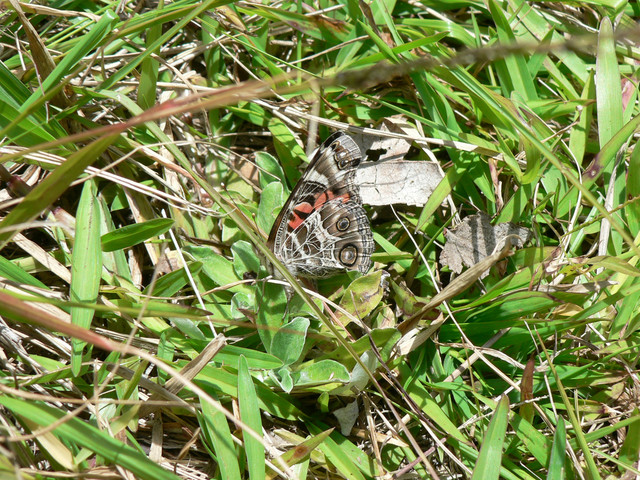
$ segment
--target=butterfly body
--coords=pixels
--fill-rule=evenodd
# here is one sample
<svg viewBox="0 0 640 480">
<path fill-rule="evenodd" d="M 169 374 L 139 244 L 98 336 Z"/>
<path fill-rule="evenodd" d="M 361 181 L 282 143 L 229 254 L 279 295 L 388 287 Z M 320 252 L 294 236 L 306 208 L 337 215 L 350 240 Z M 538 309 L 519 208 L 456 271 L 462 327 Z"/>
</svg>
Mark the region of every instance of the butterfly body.
<svg viewBox="0 0 640 480">
<path fill-rule="evenodd" d="M 356 170 L 361 160 L 360 150 L 353 140 L 341 131 L 330 136 L 316 152 L 305 172 L 294 188 L 272 227 L 267 244 L 274 253 L 293 275 L 314 278 L 329 276 L 348 270 L 358 270 L 365 274 L 369 269 L 374 248 L 373 238 L 366 212 L 362 206 L 358 188 L 354 180 Z"/>
</svg>

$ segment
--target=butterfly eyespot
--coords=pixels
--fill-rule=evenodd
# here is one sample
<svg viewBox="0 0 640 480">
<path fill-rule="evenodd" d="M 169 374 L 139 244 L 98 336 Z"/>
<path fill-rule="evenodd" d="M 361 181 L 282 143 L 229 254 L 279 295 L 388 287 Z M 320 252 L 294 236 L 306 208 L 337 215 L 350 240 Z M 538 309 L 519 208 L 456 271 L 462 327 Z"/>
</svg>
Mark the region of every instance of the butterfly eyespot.
<svg viewBox="0 0 640 480">
<path fill-rule="evenodd" d="M 340 250 L 339 256 L 340 262 L 344 265 L 349 267 L 354 265 L 357 261 L 358 251 L 356 247 L 352 244 L 348 244 Z"/>
<path fill-rule="evenodd" d="M 349 228 L 350 224 L 350 220 L 346 217 L 342 217 L 337 221 L 336 226 L 339 231 L 343 232 L 347 230 Z"/>
<path fill-rule="evenodd" d="M 346 169 L 350 167 L 350 159 L 346 156 L 345 156 L 338 161 L 338 168 L 342 170 Z"/>
</svg>

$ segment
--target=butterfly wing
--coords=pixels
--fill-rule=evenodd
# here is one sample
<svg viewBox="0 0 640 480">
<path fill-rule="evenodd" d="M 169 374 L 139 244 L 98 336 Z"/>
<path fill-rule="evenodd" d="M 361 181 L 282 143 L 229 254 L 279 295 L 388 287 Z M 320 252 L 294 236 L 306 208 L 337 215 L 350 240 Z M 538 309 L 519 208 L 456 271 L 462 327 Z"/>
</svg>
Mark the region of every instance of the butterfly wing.
<svg viewBox="0 0 640 480">
<path fill-rule="evenodd" d="M 316 278 L 333 275 L 346 270 L 358 270 L 364 274 L 369 270 L 371 263 L 370 257 L 374 249 L 374 242 L 368 218 L 365 211 L 361 205 L 351 200 L 346 202 L 339 199 L 326 202 L 308 216 L 306 220 L 285 236 L 281 250 L 282 261 L 294 275 Z"/>
<path fill-rule="evenodd" d="M 373 242 L 368 220 L 362 206 L 357 186 L 354 182 L 355 171 L 361 160 L 360 150 L 352 138 L 341 132 L 336 132 L 328 138 L 316 152 L 305 172 L 296 185 L 272 227 L 267 244 L 276 255 L 292 273 L 305 276 L 318 277 L 334 273 L 338 268 L 336 264 L 327 265 L 326 272 L 317 266 L 318 262 L 329 261 L 329 256 L 341 263 L 339 270 L 350 269 L 362 269 L 370 264 L 369 256 L 373 250 Z M 349 228 L 344 230 L 334 230 L 330 237 L 319 239 L 318 235 L 324 234 L 324 229 L 331 227 L 331 221 L 336 221 L 346 216 L 351 223 Z M 344 248 L 357 237 L 365 235 L 357 243 L 356 262 L 350 265 L 350 259 L 345 263 L 340 261 L 341 253 L 344 261 L 352 250 Z M 338 213 L 343 205 L 346 213 L 341 217 Z M 312 266 L 303 269 L 305 262 Z M 365 263 L 361 255 L 368 256 Z M 350 240 L 343 240 L 348 235 Z M 318 255 L 317 262 L 314 254 Z M 341 224 L 346 225 L 344 219 Z M 332 254 L 326 253 L 335 250 Z"/>
</svg>

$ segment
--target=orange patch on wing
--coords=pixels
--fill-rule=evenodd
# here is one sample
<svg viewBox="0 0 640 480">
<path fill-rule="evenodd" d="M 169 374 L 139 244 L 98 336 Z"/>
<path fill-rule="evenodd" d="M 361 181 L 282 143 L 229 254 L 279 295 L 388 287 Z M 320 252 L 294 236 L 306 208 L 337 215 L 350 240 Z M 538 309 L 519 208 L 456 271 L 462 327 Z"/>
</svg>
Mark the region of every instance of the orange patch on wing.
<svg viewBox="0 0 640 480">
<path fill-rule="evenodd" d="M 288 226 L 290 230 L 294 230 L 302 224 L 310 214 L 314 211 L 314 207 L 313 207 L 308 203 L 301 203 L 296 205 L 292 212 L 292 218 L 288 221 Z"/>
<path fill-rule="evenodd" d="M 328 190 L 321 193 L 316 197 L 314 204 L 314 208 L 317 209 L 325 203 L 332 200 L 337 199 L 341 199 L 345 202 L 350 199 L 349 192 L 339 196 L 334 195 L 333 191 Z"/>
<path fill-rule="evenodd" d="M 345 193 L 341 195 L 337 196 L 331 191 L 327 191 L 320 193 L 316 196 L 313 206 L 309 203 L 305 202 L 297 204 L 292 211 L 292 215 L 288 223 L 288 227 L 291 232 L 304 223 L 304 221 L 308 218 L 310 214 L 317 210 L 324 204 L 329 201 L 336 199 L 342 199 L 344 203 L 350 199 L 349 193 Z"/>
</svg>

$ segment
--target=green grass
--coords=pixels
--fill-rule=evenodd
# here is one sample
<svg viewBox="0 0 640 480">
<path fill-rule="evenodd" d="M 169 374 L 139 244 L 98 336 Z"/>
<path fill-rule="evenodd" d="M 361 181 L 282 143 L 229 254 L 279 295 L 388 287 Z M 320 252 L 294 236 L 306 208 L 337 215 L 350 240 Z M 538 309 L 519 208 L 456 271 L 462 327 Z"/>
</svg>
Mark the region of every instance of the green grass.
<svg viewBox="0 0 640 480">
<path fill-rule="evenodd" d="M 640 121 L 636 72 L 638 4 L 630 2 L 355 2 L 221 2 L 102 3 L 54 0 L 43 6 L 15 3 L 2 13 L 0 64 L 0 166 L 2 204 L 0 226 L 0 345 L 0 470 L 2 478 L 57 478 L 72 475 L 148 478 L 394 478 L 406 474 L 424 478 L 532 479 L 609 478 L 637 474 L 640 443 L 637 402 L 640 301 L 640 152 L 634 149 Z M 423 207 L 369 208 L 376 245 L 373 270 L 364 277 L 349 272 L 306 287 L 286 273 L 266 247 L 266 233 L 306 164 L 305 151 L 337 129 L 357 134 L 359 126 L 378 130 L 390 116 L 400 116 L 419 132 L 411 160 L 438 160 L 446 176 Z M 438 261 L 448 231 L 462 218 L 480 212 L 530 229 L 533 239 L 523 248 L 490 256 L 486 278 L 477 266 L 457 276 Z M 333 414 L 355 402 L 352 430 L 344 431 Z M 291 285 L 266 280 L 275 267 Z M 387 289 L 381 287 L 383 269 L 390 274 Z"/>
</svg>

